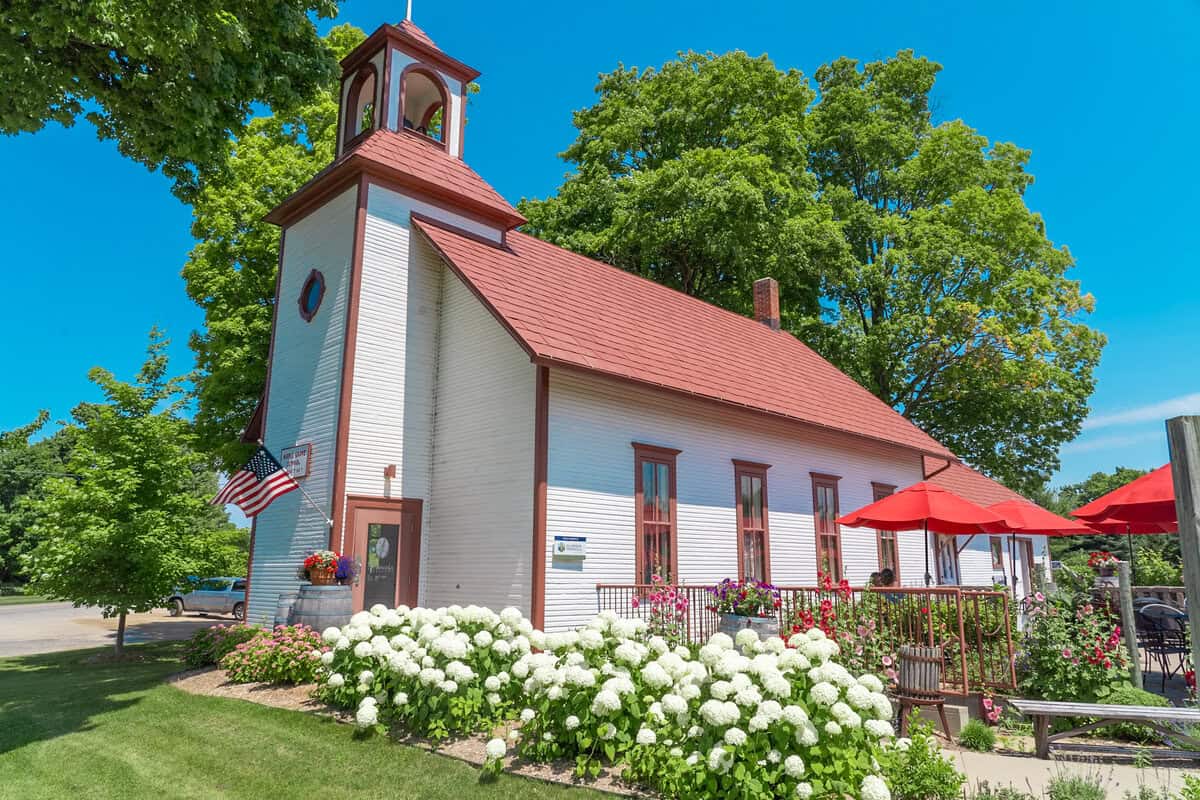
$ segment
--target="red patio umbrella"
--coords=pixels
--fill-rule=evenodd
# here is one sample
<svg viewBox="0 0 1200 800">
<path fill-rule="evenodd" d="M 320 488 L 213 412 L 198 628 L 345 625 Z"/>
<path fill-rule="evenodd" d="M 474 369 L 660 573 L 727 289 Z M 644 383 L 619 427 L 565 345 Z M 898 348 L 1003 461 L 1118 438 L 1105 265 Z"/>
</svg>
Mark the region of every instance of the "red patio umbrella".
<svg viewBox="0 0 1200 800">
<path fill-rule="evenodd" d="M 925 535 L 926 586 L 932 583 L 929 562 L 928 532 L 951 535 L 1003 532 L 1007 529 L 1003 518 L 997 514 L 973 503 L 937 485 L 927 482 L 920 482 L 843 516 L 836 521 L 840 524 L 855 527 L 867 527 L 885 530 L 923 530 Z"/>
<path fill-rule="evenodd" d="M 1066 536 L 1096 533 L 1093 529 L 1081 522 L 1065 518 L 1053 513 L 1030 501 L 1022 499 L 1012 499 L 987 506 L 988 510 L 1001 515 L 1010 529 L 1010 560 L 1014 564 L 1013 587 L 1013 597 L 1017 600 L 1017 579 L 1015 573 L 1015 540 L 1017 532 L 1035 535 Z"/>
<path fill-rule="evenodd" d="M 1169 463 L 1120 487 L 1074 510 L 1072 514 L 1086 522 L 1093 520 L 1111 520 L 1133 523 L 1149 523 L 1172 527 L 1176 525 L 1176 510 L 1171 466 Z"/>
</svg>

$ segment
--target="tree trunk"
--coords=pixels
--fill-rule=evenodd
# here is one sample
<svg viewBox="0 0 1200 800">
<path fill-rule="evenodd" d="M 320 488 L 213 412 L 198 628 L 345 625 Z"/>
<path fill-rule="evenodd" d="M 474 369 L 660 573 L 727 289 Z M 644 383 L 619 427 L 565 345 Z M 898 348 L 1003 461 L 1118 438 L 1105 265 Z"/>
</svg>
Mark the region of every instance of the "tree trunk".
<svg viewBox="0 0 1200 800">
<path fill-rule="evenodd" d="M 117 658 L 122 658 L 124 650 L 124 641 L 126 625 L 126 612 L 122 611 L 119 615 L 118 625 L 115 643 L 115 654 Z"/>
</svg>

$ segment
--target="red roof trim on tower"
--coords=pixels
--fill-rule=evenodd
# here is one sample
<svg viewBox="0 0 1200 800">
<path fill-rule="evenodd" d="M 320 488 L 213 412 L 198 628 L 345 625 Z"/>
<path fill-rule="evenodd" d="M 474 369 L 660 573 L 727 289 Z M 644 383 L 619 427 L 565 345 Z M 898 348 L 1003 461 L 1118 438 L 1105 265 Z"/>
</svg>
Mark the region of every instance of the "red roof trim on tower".
<svg viewBox="0 0 1200 800">
<path fill-rule="evenodd" d="M 453 209 L 462 209 L 507 231 L 527 221 L 499 193 L 461 160 L 450 156 L 438 143 L 412 133 L 378 129 L 367 136 L 301 187 L 267 215 L 265 220 L 280 225 L 287 225 L 311 209 L 315 200 L 326 197 L 333 188 L 343 186 L 356 175 L 363 172 L 383 179 L 402 188 L 412 189 L 445 202 Z"/>
<path fill-rule="evenodd" d="M 956 459 L 952 453 L 794 337 L 617 268 L 587 258 L 516 231 L 509 232 L 502 246 L 471 236 L 428 219 L 414 217 L 414 225 L 539 365 L 571 368 L 788 419 L 905 448 L 941 458 Z M 753 367 L 747 368 L 747 356 L 753 356 Z"/>
<path fill-rule="evenodd" d="M 479 77 L 481 72 L 447 55 L 435 45 L 430 37 L 417 26 L 407 20 L 397 25 L 385 24 L 376 29 L 362 44 L 340 61 L 344 74 L 349 73 L 374 56 L 385 42 L 401 45 L 428 64 L 436 67 L 466 84 Z"/>
</svg>

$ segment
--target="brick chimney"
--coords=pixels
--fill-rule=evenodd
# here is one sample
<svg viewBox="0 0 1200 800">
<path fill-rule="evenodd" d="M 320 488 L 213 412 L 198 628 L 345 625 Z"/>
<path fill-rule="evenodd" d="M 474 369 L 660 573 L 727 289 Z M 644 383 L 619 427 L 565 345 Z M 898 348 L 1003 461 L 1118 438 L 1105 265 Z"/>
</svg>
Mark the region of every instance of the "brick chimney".
<svg viewBox="0 0 1200 800">
<path fill-rule="evenodd" d="M 775 279 L 767 277 L 755 281 L 753 288 L 754 314 L 755 320 L 762 323 L 774 330 L 779 330 L 781 326 L 779 298 L 779 285 Z"/>
</svg>

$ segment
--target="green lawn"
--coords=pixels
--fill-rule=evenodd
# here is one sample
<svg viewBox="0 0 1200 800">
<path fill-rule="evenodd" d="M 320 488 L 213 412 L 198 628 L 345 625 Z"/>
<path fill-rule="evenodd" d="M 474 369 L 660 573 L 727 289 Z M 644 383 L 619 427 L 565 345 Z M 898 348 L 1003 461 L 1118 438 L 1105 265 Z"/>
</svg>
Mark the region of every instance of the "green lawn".
<svg viewBox="0 0 1200 800">
<path fill-rule="evenodd" d="M 5 595 L 0 597 L 0 606 L 50 602 L 49 598 L 38 595 Z"/>
<path fill-rule="evenodd" d="M 600 800 L 600 793 L 555 786 L 509 776 L 480 784 L 476 768 L 381 738 L 355 739 L 351 728 L 314 715 L 265 707 L 238 700 L 190 695 L 162 683 L 163 678 L 179 669 L 177 642 L 129 648 L 146 656 L 142 663 L 90 664 L 84 660 L 99 651 L 78 651 L 0 660 L 0 796 L 35 800 L 39 798 L 293 798 L 352 797 L 469 800 L 476 798 L 536 798 L 544 800 Z"/>
</svg>

